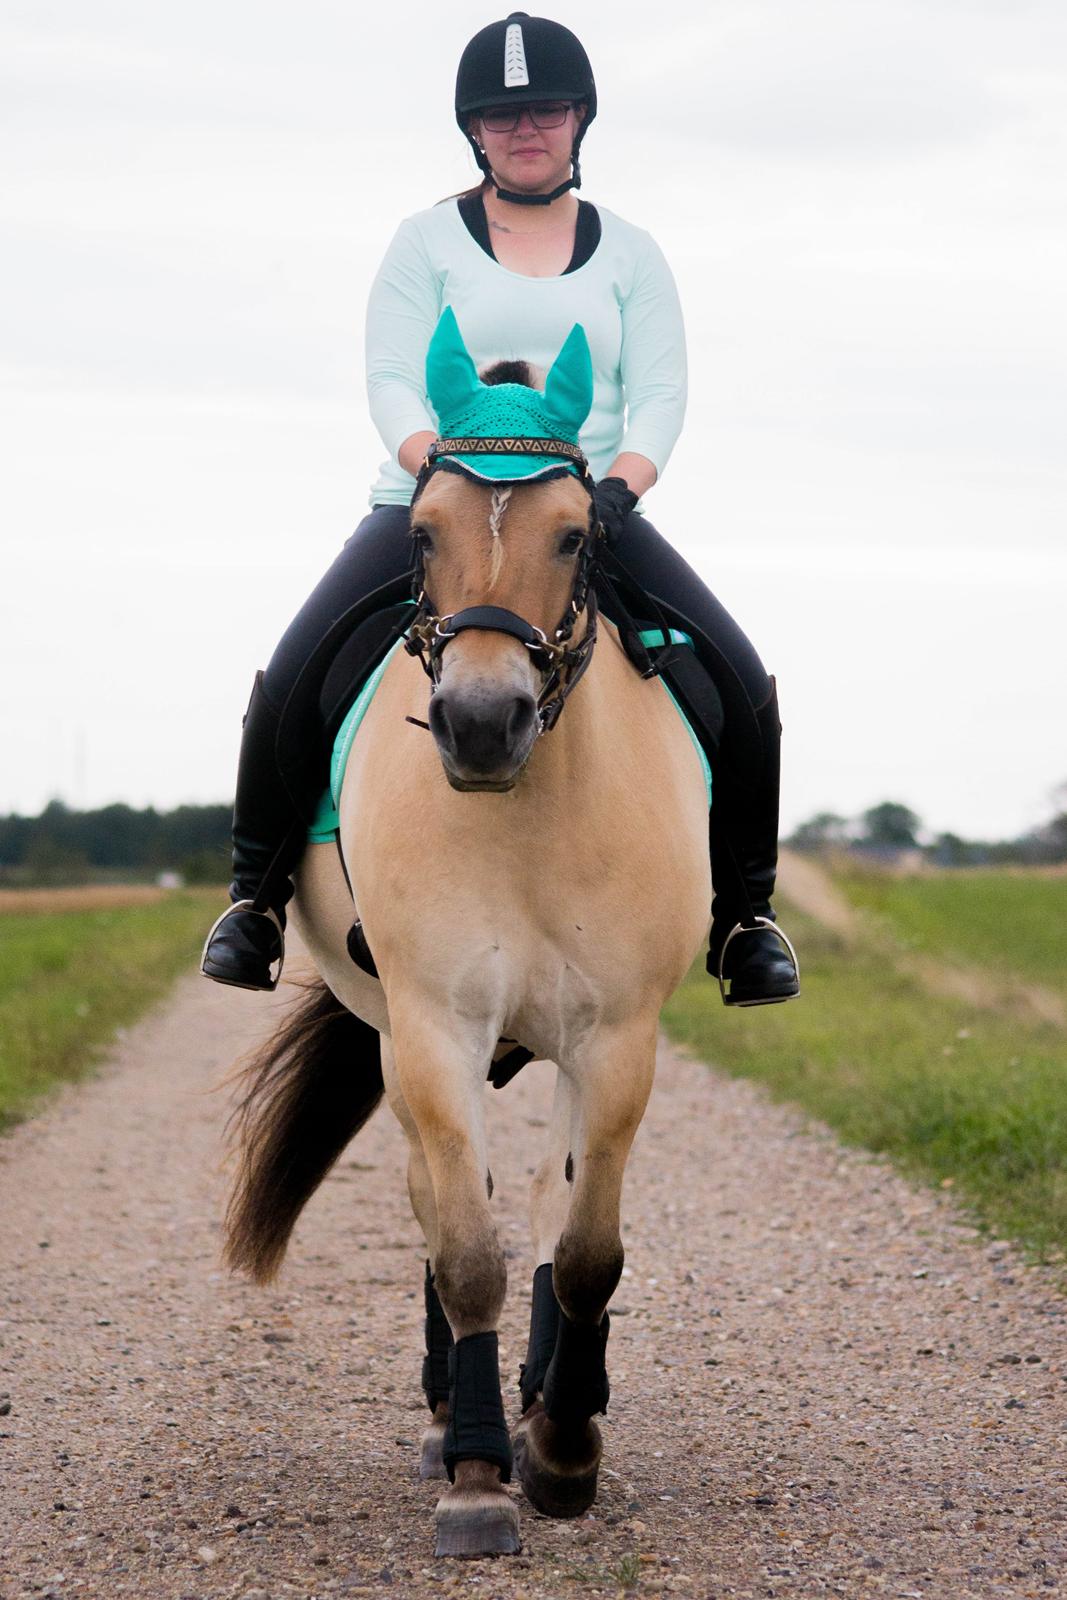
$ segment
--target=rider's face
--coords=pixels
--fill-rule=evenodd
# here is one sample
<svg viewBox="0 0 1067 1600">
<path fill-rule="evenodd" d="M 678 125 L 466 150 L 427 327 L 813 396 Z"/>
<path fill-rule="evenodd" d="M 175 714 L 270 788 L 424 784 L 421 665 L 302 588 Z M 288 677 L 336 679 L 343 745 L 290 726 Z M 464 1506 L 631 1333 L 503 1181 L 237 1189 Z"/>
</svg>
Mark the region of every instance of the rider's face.
<svg viewBox="0 0 1067 1600">
<path fill-rule="evenodd" d="M 494 173 L 503 187 L 532 193 L 549 191 L 565 178 L 569 170 L 573 145 L 584 108 L 569 106 L 562 122 L 556 127 L 537 127 L 527 107 L 520 110 L 516 127 L 507 133 L 492 132 L 480 117 L 473 118 L 472 133 L 485 152 Z"/>
</svg>

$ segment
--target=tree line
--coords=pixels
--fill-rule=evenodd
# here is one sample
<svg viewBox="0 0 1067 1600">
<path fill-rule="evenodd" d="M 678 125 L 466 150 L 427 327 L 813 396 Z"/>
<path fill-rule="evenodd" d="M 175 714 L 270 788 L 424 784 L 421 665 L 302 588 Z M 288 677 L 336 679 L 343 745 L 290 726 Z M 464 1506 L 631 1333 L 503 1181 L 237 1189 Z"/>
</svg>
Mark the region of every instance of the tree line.
<svg viewBox="0 0 1067 1600">
<path fill-rule="evenodd" d="M 229 875 L 231 805 L 183 805 L 172 810 L 136 809 L 121 803 L 79 812 L 53 799 L 36 818 L 13 814 L 0 818 L 0 884 L 68 884 L 109 878 L 155 877 L 162 872 L 178 872 L 186 882 L 223 883 Z M 1067 810 L 1061 809 L 1043 826 L 1011 840 L 970 840 L 950 831 L 932 836 L 914 811 L 898 801 L 883 801 L 851 819 L 829 811 L 819 813 L 797 827 L 786 842 L 800 851 L 840 849 L 891 859 L 916 851 L 937 865 L 948 867 L 1015 863 L 1037 865 L 1067 862 Z M 1067 785 L 1057 797 L 1067 802 Z"/>
<path fill-rule="evenodd" d="M 786 842 L 800 851 L 845 850 L 891 859 L 908 852 L 918 853 L 938 866 L 955 867 L 1004 864 L 1045 865 L 1067 862 L 1067 810 L 1058 810 L 1048 822 L 1012 840 L 970 840 L 949 831 L 932 836 L 916 813 L 900 802 L 885 801 L 850 819 L 831 812 L 820 812 L 799 826 Z M 1059 801 L 1067 800 L 1067 785 L 1056 793 Z"/>
<path fill-rule="evenodd" d="M 0 819 L 0 883 L 69 884 L 110 877 L 154 877 L 165 870 L 179 873 L 188 882 L 224 882 L 228 875 L 231 805 L 184 805 L 169 811 L 139 810 L 118 802 L 95 810 L 77 811 L 54 799 L 36 818 L 12 814 Z"/>
</svg>

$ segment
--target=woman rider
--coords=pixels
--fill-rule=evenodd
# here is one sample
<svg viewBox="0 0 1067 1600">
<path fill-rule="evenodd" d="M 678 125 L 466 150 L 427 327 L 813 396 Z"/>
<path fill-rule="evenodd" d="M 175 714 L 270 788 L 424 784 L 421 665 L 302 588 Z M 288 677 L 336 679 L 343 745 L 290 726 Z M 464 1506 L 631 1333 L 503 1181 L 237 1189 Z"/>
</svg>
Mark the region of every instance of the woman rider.
<svg viewBox="0 0 1067 1600">
<path fill-rule="evenodd" d="M 665 260 L 649 234 L 578 198 L 580 144 L 598 109 L 589 59 L 575 35 L 555 22 L 518 12 L 479 31 L 462 54 L 456 86 L 456 116 L 485 177 L 479 188 L 403 222 L 372 286 L 367 318 L 367 369 L 371 413 L 390 453 L 371 495 L 371 509 L 285 634 L 264 674 L 258 675 L 244 723 L 234 816 L 232 905 L 207 936 L 201 970 L 218 981 L 252 989 L 274 987 L 291 872 L 303 850 L 305 831 L 276 765 L 275 744 L 281 711 L 302 667 L 332 623 L 358 601 L 403 574 L 409 561 L 408 512 L 416 474 L 437 429 L 425 392 L 424 362 L 429 341 L 444 305 L 451 305 L 477 366 L 511 355 L 548 367 L 576 321 L 587 331 L 594 364 L 596 399 L 580 439 L 596 478 L 596 510 L 618 557 L 661 607 L 691 635 L 725 705 L 725 728 L 716 761 L 712 815 L 713 921 L 708 967 L 730 981 L 730 1004 L 773 1003 L 798 994 L 797 971 L 789 948 L 770 924 L 777 851 L 779 727 L 775 687 L 746 637 L 693 571 L 637 509 L 638 500 L 658 479 L 681 429 L 685 403 L 685 344 L 677 292 Z"/>
</svg>

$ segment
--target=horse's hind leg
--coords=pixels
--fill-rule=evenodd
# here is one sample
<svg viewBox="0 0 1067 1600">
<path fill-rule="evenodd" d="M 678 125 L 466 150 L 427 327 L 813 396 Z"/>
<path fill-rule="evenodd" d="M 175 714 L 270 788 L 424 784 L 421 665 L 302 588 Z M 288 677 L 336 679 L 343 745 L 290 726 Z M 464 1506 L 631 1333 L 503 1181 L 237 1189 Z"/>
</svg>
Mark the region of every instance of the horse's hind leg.
<svg viewBox="0 0 1067 1600">
<path fill-rule="evenodd" d="M 517 1510 L 502 1486 L 511 1476 L 511 1449 L 501 1399 L 496 1327 L 506 1288 L 504 1257 L 489 1210 L 483 1104 L 486 1051 L 478 1040 L 465 1050 L 437 1029 L 418 1025 L 419 1010 L 391 996 L 396 1080 L 417 1135 L 423 1164 L 413 1162 L 411 1171 L 420 1185 L 425 1173 L 432 1193 L 433 1231 L 429 1239 L 436 1292 L 454 1336 L 443 1460 L 450 1482 L 437 1507 L 437 1555 L 480 1555 L 514 1553 L 520 1548 Z"/>
<path fill-rule="evenodd" d="M 622 1273 L 623 1253 L 620 1231 L 621 1186 L 630 1148 L 645 1109 L 654 1076 L 655 1026 L 647 1023 L 639 1028 L 601 1030 L 571 1074 L 570 1148 L 564 1162 L 563 1183 L 571 1193 L 554 1251 L 551 1281 L 541 1269 L 536 1276 L 530 1354 L 523 1383 L 524 1418 L 517 1460 L 524 1491 L 538 1510 L 553 1516 L 578 1516 L 588 1509 L 595 1497 L 601 1449 L 600 1432 L 592 1416 L 606 1409 L 609 1390 L 605 1360 L 608 1329 L 607 1305 Z M 547 1234 L 564 1209 L 558 1164 L 566 1098 L 558 1095 L 549 1160 L 555 1163 L 534 1195 L 534 1226 L 539 1258 L 547 1248 Z M 555 1324 L 554 1348 L 546 1361 L 553 1320 Z"/>
</svg>

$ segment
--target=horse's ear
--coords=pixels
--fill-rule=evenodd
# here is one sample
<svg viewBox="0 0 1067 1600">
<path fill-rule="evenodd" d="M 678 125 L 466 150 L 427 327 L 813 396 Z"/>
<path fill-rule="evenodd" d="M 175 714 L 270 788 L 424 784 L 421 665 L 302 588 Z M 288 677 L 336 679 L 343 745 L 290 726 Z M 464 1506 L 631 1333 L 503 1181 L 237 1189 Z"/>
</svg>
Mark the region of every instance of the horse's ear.
<svg viewBox="0 0 1067 1600">
<path fill-rule="evenodd" d="M 544 392 L 549 411 L 576 437 L 581 426 L 585 422 L 593 402 L 593 370 L 588 342 L 582 325 L 575 324 L 547 376 Z"/>
<path fill-rule="evenodd" d="M 472 359 L 463 341 L 454 312 L 449 305 L 442 313 L 428 346 L 426 361 L 427 392 L 432 406 L 439 418 L 451 417 L 466 410 L 483 387 Z"/>
</svg>

